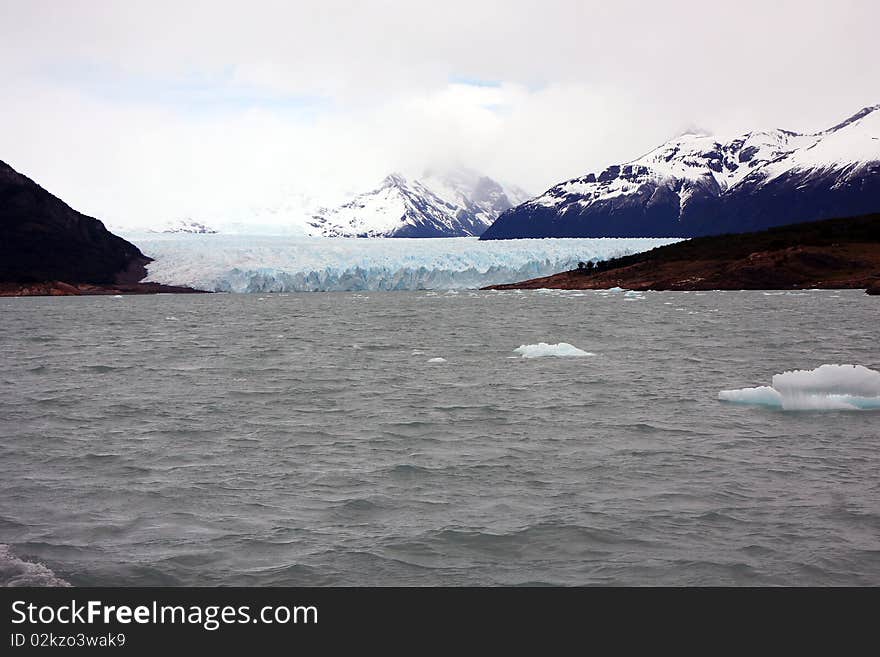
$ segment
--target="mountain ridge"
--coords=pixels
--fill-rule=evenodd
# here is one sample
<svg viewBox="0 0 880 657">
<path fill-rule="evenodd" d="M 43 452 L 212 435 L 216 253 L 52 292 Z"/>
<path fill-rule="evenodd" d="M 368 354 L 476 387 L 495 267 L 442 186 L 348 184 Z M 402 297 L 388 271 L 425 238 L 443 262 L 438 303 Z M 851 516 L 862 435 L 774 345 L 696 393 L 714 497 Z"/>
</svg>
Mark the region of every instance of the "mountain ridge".
<svg viewBox="0 0 880 657">
<path fill-rule="evenodd" d="M 880 210 L 880 104 L 866 107 L 829 129 L 807 135 L 784 129 L 752 131 L 725 141 L 710 135 L 685 134 L 668 141 L 636 159 L 554 185 L 543 194 L 503 213 L 480 239 L 503 239 L 527 237 L 693 237 L 701 235 L 757 230 L 794 221 L 809 221 L 838 216 L 852 216 Z"/>
</svg>

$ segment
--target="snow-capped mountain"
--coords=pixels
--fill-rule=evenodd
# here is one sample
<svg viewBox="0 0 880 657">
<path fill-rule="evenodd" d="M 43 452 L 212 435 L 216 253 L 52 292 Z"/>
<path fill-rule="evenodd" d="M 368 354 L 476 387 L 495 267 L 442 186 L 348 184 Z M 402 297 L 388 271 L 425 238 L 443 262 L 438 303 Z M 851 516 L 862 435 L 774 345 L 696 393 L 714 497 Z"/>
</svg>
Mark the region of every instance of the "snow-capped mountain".
<svg viewBox="0 0 880 657">
<path fill-rule="evenodd" d="M 482 236 L 482 240 L 533 237 L 677 236 L 684 237 L 756 230 L 771 226 L 880 211 L 880 104 L 864 109 L 836 126 L 815 134 L 803 134 L 781 129 L 748 133 L 729 140 L 703 135 L 688 134 L 675 138 L 638 159 L 556 185 L 543 194 L 504 213 Z"/>
<path fill-rule="evenodd" d="M 160 231 L 166 233 L 181 233 L 204 234 L 216 234 L 218 231 L 201 222 L 195 221 L 189 218 L 170 222 Z"/>
<path fill-rule="evenodd" d="M 525 193 L 514 187 L 508 188 L 489 178 L 464 169 L 460 169 L 447 173 L 428 172 L 419 180 L 409 180 L 397 173 L 387 176 L 377 189 L 361 194 L 338 207 L 317 212 L 309 223 L 312 234 L 330 237 L 454 237 L 481 235 L 501 213 L 527 198 Z"/>
</svg>

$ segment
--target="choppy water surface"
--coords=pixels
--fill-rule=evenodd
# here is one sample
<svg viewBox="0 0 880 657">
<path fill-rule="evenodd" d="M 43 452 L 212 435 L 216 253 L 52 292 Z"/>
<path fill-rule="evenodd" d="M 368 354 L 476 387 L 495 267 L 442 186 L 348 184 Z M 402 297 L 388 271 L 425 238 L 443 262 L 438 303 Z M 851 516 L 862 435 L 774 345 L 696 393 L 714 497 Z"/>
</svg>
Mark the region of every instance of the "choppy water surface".
<svg viewBox="0 0 880 657">
<path fill-rule="evenodd" d="M 0 544 L 0 577 L 19 583 L 54 583 L 54 576 L 76 585 L 596 584 L 880 584 L 880 412 L 788 412 L 720 403 L 718 390 L 766 384 L 774 373 L 832 363 L 857 363 L 880 370 L 877 332 L 880 303 L 860 292 L 620 293 L 540 292 L 371 293 L 0 299 Z M 521 359 L 514 349 L 541 342 L 566 342 L 595 356 Z"/>
</svg>

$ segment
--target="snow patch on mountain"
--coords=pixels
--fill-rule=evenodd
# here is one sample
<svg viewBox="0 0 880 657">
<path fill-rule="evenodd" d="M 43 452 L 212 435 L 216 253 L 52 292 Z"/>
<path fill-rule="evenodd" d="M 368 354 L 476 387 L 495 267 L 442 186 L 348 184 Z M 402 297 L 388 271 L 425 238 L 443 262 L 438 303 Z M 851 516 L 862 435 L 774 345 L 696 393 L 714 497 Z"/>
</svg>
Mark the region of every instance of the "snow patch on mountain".
<svg viewBox="0 0 880 657">
<path fill-rule="evenodd" d="M 783 174 L 790 170 L 843 169 L 850 172 L 870 163 L 880 161 L 880 104 L 863 110 L 846 121 L 826 131 L 803 138 L 805 146 L 791 153 L 790 157 L 772 162 L 764 169 L 768 180 Z"/>
<path fill-rule="evenodd" d="M 216 234 L 218 231 L 203 223 L 188 218 L 170 222 L 160 231 L 164 233 L 179 233 L 202 234 Z"/>
</svg>

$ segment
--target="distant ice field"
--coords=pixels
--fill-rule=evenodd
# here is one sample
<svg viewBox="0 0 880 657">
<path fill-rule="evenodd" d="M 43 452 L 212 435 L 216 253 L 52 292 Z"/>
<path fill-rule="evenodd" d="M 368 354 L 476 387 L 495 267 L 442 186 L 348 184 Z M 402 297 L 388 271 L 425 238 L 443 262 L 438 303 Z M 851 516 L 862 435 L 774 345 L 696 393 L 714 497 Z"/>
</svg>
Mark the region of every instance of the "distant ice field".
<svg viewBox="0 0 880 657">
<path fill-rule="evenodd" d="M 222 292 L 373 291 L 468 289 L 544 276 L 576 267 L 579 261 L 597 261 L 644 251 L 679 240 L 675 238 L 532 239 L 480 241 L 475 238 L 407 239 L 314 238 L 290 236 L 267 236 L 140 233 L 124 235 L 155 261 L 148 268 L 148 281 Z"/>
</svg>

